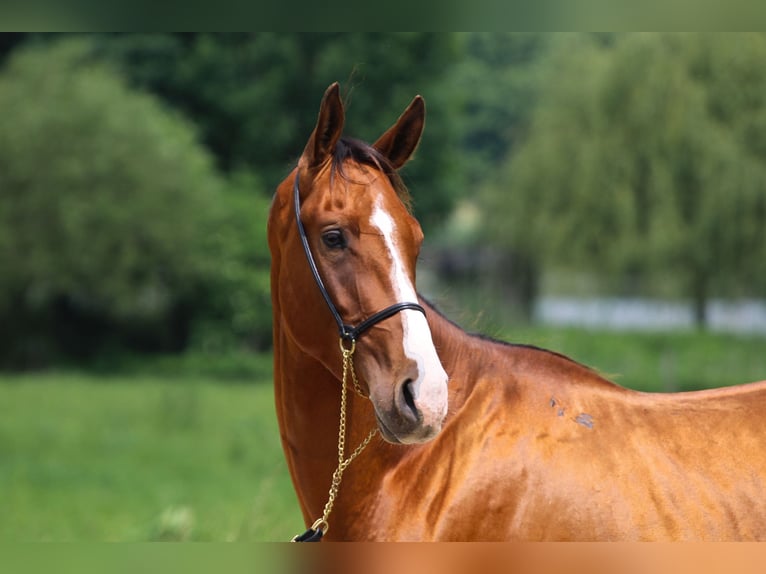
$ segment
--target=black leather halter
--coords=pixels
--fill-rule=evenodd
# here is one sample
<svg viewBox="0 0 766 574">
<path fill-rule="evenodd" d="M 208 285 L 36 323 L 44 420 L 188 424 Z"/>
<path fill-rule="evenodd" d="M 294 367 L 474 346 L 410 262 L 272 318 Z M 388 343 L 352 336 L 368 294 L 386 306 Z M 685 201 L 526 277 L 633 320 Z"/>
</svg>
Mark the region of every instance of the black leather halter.
<svg viewBox="0 0 766 574">
<path fill-rule="evenodd" d="M 340 336 L 342 341 L 355 342 L 360 335 L 379 322 L 389 318 L 403 310 L 416 310 L 426 315 L 425 309 L 416 302 L 402 302 L 396 303 L 374 314 L 355 326 L 344 323 L 340 315 L 323 283 L 316 264 L 311 252 L 308 239 L 300 217 L 300 204 L 299 173 L 296 172 L 294 184 L 294 198 L 295 214 L 298 230 L 309 265 L 319 289 L 325 301 L 337 324 Z"/>
</svg>

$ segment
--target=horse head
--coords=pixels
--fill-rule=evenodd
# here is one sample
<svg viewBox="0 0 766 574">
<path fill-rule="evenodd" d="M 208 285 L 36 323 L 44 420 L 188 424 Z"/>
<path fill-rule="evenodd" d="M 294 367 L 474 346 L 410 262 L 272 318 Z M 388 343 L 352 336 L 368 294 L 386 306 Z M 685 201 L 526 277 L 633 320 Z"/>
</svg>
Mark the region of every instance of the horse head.
<svg viewBox="0 0 766 574">
<path fill-rule="evenodd" d="M 296 168 L 277 190 L 269 221 L 269 239 L 273 258 L 275 299 L 280 324 L 301 351 L 315 358 L 339 378 L 338 325 L 361 325 L 373 317 L 363 331 L 345 336 L 356 344 L 355 360 L 363 392 L 370 397 L 382 436 L 391 443 L 416 443 L 428 441 L 440 431 L 447 409 L 447 377 L 435 349 L 424 310 L 419 307 L 415 284 L 416 262 L 423 236 L 420 226 L 408 210 L 408 195 L 397 173 L 416 149 L 424 126 L 426 106 L 418 95 L 395 123 L 372 145 L 342 136 L 345 115 L 337 84 L 331 85 L 323 97 L 316 124 Z M 377 312 L 392 309 L 386 317 L 376 317 Z M 312 276 L 312 259 L 318 276 Z"/>
</svg>

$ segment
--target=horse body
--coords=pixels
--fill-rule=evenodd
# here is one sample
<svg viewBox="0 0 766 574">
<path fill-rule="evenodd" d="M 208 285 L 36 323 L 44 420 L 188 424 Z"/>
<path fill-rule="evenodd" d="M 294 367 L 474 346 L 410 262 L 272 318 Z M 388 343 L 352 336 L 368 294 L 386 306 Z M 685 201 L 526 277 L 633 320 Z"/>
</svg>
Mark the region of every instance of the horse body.
<svg viewBox="0 0 766 574">
<path fill-rule="evenodd" d="M 349 394 L 346 443 L 353 449 L 377 424 L 381 433 L 348 469 L 332 514 L 329 540 L 766 540 L 766 382 L 694 393 L 648 394 L 623 389 L 564 356 L 528 346 L 504 344 L 465 333 L 421 299 L 428 327 L 416 310 L 406 310 L 373 326 L 356 344 L 355 362 L 369 399 Z M 297 173 L 304 202 L 301 213 L 319 269 L 341 314 L 356 322 L 401 298 L 414 284 L 414 266 L 422 233 L 395 196 L 389 168 L 398 169 L 415 149 L 423 123 L 422 101 L 415 100 L 395 125 L 374 144 L 372 160 L 330 158 L 339 141 L 343 114 L 335 85 L 325 94 L 317 124 L 296 170 L 277 189 L 269 219 L 274 323 L 275 398 L 285 455 L 307 526 L 322 515 L 331 478 L 338 461 L 338 422 L 342 374 L 338 336 L 303 255 L 292 215 L 291 182 Z M 333 160 L 343 165 L 348 177 L 333 177 Z"/>
<path fill-rule="evenodd" d="M 635 392 L 614 385 L 586 368 L 556 354 L 537 349 L 489 342 L 464 333 L 434 313 L 428 314 L 437 349 L 461 348 L 463 353 L 443 353 L 450 378 L 450 417 L 441 434 L 432 442 L 415 448 L 382 478 L 376 503 L 370 510 L 372 538 L 420 540 L 733 540 L 766 538 L 766 472 L 764 412 L 766 383 L 709 391 L 660 395 Z M 352 531 L 355 537 L 364 537 L 364 531 Z"/>
<path fill-rule="evenodd" d="M 377 440 L 348 473 L 329 538 L 344 540 L 766 540 L 766 430 L 762 422 L 766 399 L 766 383 L 687 393 L 645 394 L 617 387 L 586 368 L 556 354 L 532 348 L 494 343 L 464 333 L 427 306 L 434 339 L 450 378 L 450 413 L 442 431 L 431 443 L 404 447 Z M 316 429 L 309 423 L 326 412 L 327 421 L 337 419 L 338 379 L 329 373 L 315 394 L 306 394 L 304 411 L 294 396 L 279 411 L 293 415 L 286 428 L 306 427 L 290 441 L 288 460 L 304 471 L 295 482 L 308 523 L 321 514 L 336 456 L 335 427 Z M 351 444 L 357 444 L 375 423 L 367 402 L 357 397 L 353 402 Z M 299 387 L 284 380 L 282 388 Z"/>
</svg>

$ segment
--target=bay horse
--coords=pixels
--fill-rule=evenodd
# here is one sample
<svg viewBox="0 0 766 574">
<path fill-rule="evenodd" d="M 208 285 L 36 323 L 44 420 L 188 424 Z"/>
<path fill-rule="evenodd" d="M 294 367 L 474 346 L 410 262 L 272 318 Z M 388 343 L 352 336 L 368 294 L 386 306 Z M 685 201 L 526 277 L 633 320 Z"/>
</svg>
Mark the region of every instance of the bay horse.
<svg viewBox="0 0 766 574">
<path fill-rule="evenodd" d="M 766 540 L 766 381 L 726 388 L 673 394 L 650 394 L 625 389 L 561 354 L 530 346 L 506 343 L 466 333 L 415 292 L 416 259 L 424 235 L 408 208 L 408 196 L 397 173 L 414 152 L 425 124 L 425 101 L 417 96 L 392 127 L 371 145 L 342 136 L 345 114 L 337 82 L 325 91 L 316 123 L 297 165 L 275 192 L 268 223 L 273 313 L 275 400 L 282 443 L 295 490 L 310 534 L 326 535 L 328 540 L 460 540 L 464 541 L 533 540 Z M 340 472 L 343 480 L 329 504 L 333 515 L 327 520 L 328 489 L 342 459 L 357 445 L 368 447 Z M 349 448 L 339 454 L 339 418 L 344 418 L 341 435 Z"/>
</svg>

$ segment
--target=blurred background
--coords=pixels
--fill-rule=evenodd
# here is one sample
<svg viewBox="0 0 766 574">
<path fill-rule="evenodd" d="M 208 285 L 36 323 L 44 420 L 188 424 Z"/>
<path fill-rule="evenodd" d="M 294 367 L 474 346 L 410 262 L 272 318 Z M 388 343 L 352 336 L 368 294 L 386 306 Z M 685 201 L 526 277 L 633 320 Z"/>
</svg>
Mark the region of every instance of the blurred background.
<svg viewBox="0 0 766 574">
<path fill-rule="evenodd" d="M 195 34 L 32 34 L 0 33 L 0 368 L 0 540 L 286 540 L 303 526 L 278 443 L 271 384 L 271 319 L 266 221 L 272 191 L 293 167 L 313 126 L 322 94 L 331 81 L 341 81 L 349 135 L 372 141 L 395 120 L 416 93 L 426 97 L 427 129 L 415 158 L 402 172 L 427 238 L 418 271 L 419 289 L 466 329 L 561 351 L 634 389 L 675 392 L 766 379 L 766 34 L 309 33 Z"/>
</svg>

